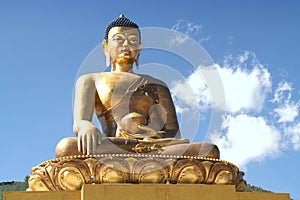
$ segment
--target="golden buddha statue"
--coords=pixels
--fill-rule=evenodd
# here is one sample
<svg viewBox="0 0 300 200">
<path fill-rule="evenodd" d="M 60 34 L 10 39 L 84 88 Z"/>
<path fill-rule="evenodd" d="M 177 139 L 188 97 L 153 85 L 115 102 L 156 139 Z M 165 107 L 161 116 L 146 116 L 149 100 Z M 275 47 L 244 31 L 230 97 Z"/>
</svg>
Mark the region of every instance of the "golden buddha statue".
<svg viewBox="0 0 300 200">
<path fill-rule="evenodd" d="M 194 183 L 209 184 L 229 184 L 236 185 L 237 190 L 243 190 L 246 182 L 242 179 L 243 175 L 237 167 L 228 162 L 219 160 L 220 154 L 217 146 L 209 143 L 189 143 L 189 139 L 182 139 L 171 94 L 166 84 L 162 81 L 148 75 L 133 73 L 134 62 L 138 68 L 139 56 L 142 50 L 141 35 L 138 25 L 122 15 L 107 26 L 106 32 L 102 44 L 107 66 L 111 66 L 111 72 L 104 72 L 82 75 L 76 81 L 74 101 L 74 124 L 73 129 L 77 138 L 64 138 L 56 146 L 56 158 L 45 162 L 33 168 L 29 181 L 29 191 L 70 190 L 76 190 L 81 188 L 83 184 L 96 183 Z M 92 117 L 95 113 L 101 124 L 102 132 L 92 123 Z"/>
<path fill-rule="evenodd" d="M 192 155 L 206 157 L 219 158 L 219 151 L 216 145 L 205 143 L 199 143 L 187 144 L 189 139 L 180 139 L 181 135 L 179 129 L 176 113 L 169 89 L 165 83 L 148 75 L 136 74 L 133 71 L 133 66 L 135 62 L 138 67 L 139 56 L 142 50 L 141 37 L 138 25 L 121 15 L 117 20 L 108 25 L 102 46 L 106 57 L 106 66 L 111 65 L 111 72 L 105 72 L 83 75 L 77 80 L 75 89 L 74 110 L 74 124 L 73 129 L 78 138 L 65 138 L 57 145 L 56 152 L 57 157 L 70 155 L 106 153 L 117 152 L 123 150 L 133 152 L 145 152 L 154 151 L 161 154 L 179 153 L 187 155 Z M 102 126 L 103 134 L 92 122 L 92 116 L 94 111 Z M 108 144 L 110 140 L 111 145 Z"/>
</svg>

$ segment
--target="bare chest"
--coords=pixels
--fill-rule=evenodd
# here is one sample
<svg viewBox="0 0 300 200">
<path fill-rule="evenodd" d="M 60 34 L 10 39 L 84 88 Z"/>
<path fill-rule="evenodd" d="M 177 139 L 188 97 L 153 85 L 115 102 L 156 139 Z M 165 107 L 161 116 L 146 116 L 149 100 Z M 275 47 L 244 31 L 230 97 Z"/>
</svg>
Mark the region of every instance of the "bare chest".
<svg viewBox="0 0 300 200">
<path fill-rule="evenodd" d="M 115 105 L 125 96 L 127 92 L 136 88 L 133 88 L 139 85 L 135 85 L 135 84 L 140 78 L 140 76 L 138 75 L 126 73 L 103 73 L 97 78 L 96 83 L 96 87 L 98 95 L 100 102 L 104 107 L 104 109 L 108 109 Z"/>
</svg>

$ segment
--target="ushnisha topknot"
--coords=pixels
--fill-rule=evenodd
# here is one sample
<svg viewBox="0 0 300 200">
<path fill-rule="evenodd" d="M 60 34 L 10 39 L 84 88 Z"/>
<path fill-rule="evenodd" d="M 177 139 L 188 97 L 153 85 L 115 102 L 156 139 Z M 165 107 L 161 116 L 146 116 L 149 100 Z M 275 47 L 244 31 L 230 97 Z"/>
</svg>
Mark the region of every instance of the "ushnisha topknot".
<svg viewBox="0 0 300 200">
<path fill-rule="evenodd" d="M 139 26 L 135 23 L 127 18 L 122 14 L 118 18 L 109 24 L 106 28 L 104 39 L 107 41 L 108 39 L 108 34 L 111 28 L 119 26 L 129 27 L 136 28 L 139 30 L 139 34 L 140 33 Z"/>
</svg>

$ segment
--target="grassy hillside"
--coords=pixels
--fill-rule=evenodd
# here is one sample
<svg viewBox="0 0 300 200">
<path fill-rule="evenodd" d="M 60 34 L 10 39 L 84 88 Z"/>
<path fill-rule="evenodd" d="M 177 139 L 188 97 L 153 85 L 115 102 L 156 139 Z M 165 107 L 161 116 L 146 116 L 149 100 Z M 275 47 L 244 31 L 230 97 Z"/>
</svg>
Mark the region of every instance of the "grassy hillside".
<svg viewBox="0 0 300 200">
<path fill-rule="evenodd" d="M 25 182 L 17 182 L 11 181 L 13 182 L 1 182 L 0 185 L 0 200 L 3 200 L 3 192 L 10 191 L 25 191 L 28 187 L 28 186 L 27 182 L 23 181 Z"/>
<path fill-rule="evenodd" d="M 247 184 L 245 190 L 245 192 L 270 192 L 272 191 L 265 190 L 260 187 L 255 186 L 251 184 Z"/>
</svg>

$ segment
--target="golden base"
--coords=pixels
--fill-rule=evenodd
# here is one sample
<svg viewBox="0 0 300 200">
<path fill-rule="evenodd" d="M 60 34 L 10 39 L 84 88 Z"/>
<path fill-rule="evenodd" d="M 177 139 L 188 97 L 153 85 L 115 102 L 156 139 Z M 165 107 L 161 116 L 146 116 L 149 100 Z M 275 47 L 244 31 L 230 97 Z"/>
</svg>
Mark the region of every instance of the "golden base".
<svg viewBox="0 0 300 200">
<path fill-rule="evenodd" d="M 157 155 L 145 154 L 102 154 L 90 156 L 71 156 L 59 158 L 45 162 L 32 169 L 31 175 L 28 181 L 29 185 L 29 191 L 53 191 L 66 190 L 64 191 L 80 190 L 84 184 L 128 183 L 143 184 L 147 183 L 158 184 L 220 184 L 235 185 L 237 191 L 244 191 L 246 182 L 243 178 L 244 173 L 239 171 L 237 167 L 231 163 L 217 159 L 185 156 Z"/>
<path fill-rule="evenodd" d="M 174 200 L 197 200 L 201 199 L 208 200 L 222 200 L 226 199 L 235 200 L 290 200 L 290 195 L 288 194 L 243 192 L 236 192 L 234 186 L 230 185 L 213 185 L 191 184 L 94 184 L 96 185 L 89 184 L 87 185 L 83 185 L 81 191 L 68 191 L 30 192 L 8 192 L 4 193 L 4 200 L 92 200 L 96 199 L 115 200 L 155 200 L 163 200 L 167 199 Z"/>
</svg>

